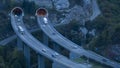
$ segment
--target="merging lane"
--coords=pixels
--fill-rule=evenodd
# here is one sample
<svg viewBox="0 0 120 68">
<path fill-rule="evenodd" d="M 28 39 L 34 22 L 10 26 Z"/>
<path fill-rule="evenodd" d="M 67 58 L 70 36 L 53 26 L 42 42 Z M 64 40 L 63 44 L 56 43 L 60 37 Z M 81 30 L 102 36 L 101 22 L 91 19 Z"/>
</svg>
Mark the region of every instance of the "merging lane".
<svg viewBox="0 0 120 68">
<path fill-rule="evenodd" d="M 17 36 L 15 35 L 12 36 L 7 38 L 1 41 L 0 40 L 0 45 L 4 46 L 10 42 L 17 38 Z M 28 32 L 32 32 L 30 33 L 40 30 L 39 28 L 35 28 L 37 29 L 33 29 Z"/>
</svg>

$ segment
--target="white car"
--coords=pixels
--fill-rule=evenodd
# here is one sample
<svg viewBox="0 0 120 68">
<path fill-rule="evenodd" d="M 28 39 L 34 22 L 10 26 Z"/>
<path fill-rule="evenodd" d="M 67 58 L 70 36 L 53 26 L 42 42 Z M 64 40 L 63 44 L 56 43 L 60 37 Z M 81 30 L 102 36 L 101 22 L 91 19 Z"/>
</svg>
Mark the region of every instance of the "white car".
<svg viewBox="0 0 120 68">
<path fill-rule="evenodd" d="M 18 17 L 16 14 L 15 17 Z"/>
<path fill-rule="evenodd" d="M 16 20 L 19 22 L 22 20 L 18 19 Z"/>
<path fill-rule="evenodd" d="M 46 49 L 42 49 L 43 52 L 46 52 Z"/>
<path fill-rule="evenodd" d="M 74 49 L 77 49 L 79 47 L 77 46 L 73 46 Z"/>
<path fill-rule="evenodd" d="M 48 22 L 47 18 L 43 18 L 45 24 L 49 23 Z"/>
<path fill-rule="evenodd" d="M 24 32 L 24 29 L 20 26 L 18 26 L 18 30 L 23 36 Z"/>
<path fill-rule="evenodd" d="M 59 56 L 59 54 L 55 52 L 56 53 L 52 54 L 52 57 L 57 58 L 55 57 Z"/>
</svg>

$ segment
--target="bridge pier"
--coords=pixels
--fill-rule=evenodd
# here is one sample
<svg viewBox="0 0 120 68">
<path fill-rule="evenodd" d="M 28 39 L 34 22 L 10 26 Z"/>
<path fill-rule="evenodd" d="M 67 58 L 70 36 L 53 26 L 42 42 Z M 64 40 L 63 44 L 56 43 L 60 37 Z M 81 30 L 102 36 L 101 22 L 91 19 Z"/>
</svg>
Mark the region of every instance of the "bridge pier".
<svg viewBox="0 0 120 68">
<path fill-rule="evenodd" d="M 17 38 L 17 44 L 18 50 L 23 51 L 23 44 L 22 40 L 18 37 Z"/>
<path fill-rule="evenodd" d="M 38 55 L 38 68 L 45 68 L 45 59 L 42 55 Z M 47 47 L 48 45 L 48 38 L 46 34 L 45 33 L 41 34 L 43 35 L 43 42 Z"/>
<path fill-rule="evenodd" d="M 43 34 L 43 42 L 47 47 L 48 45 L 48 37 L 44 32 Z"/>
<path fill-rule="evenodd" d="M 53 48 L 56 52 L 60 53 L 60 46 L 55 43 L 53 43 Z"/>
<path fill-rule="evenodd" d="M 59 64 L 60 63 L 54 62 L 52 64 L 52 68 L 69 68 L 67 66 Z"/>
<path fill-rule="evenodd" d="M 45 68 L 45 58 L 41 55 L 38 54 L 38 68 Z"/>
<path fill-rule="evenodd" d="M 26 62 L 26 68 L 30 68 L 30 48 L 28 46 L 24 45 L 24 54 Z"/>
</svg>

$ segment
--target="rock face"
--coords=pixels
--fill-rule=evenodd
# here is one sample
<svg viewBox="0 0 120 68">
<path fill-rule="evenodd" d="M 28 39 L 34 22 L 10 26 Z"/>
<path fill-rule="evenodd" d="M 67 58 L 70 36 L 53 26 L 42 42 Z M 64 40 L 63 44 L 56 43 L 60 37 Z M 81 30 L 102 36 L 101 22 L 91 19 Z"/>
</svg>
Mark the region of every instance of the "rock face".
<svg viewBox="0 0 120 68">
<path fill-rule="evenodd" d="M 91 6 L 92 10 L 92 15 L 90 17 L 91 22 L 93 20 L 99 15 L 101 14 L 101 12 L 97 3 L 97 0 L 93 0 L 91 1 L 92 3 L 92 8 Z"/>
<path fill-rule="evenodd" d="M 83 0 L 84 4 L 86 5 L 91 4 L 91 0 Z"/>
<path fill-rule="evenodd" d="M 80 27 L 80 31 L 81 31 L 85 39 L 86 39 L 86 36 L 88 32 L 87 28 L 83 27 Z"/>
<path fill-rule="evenodd" d="M 93 30 L 89 31 L 89 34 L 95 37 L 96 33 L 96 30 L 95 29 L 91 29 Z"/>
<path fill-rule="evenodd" d="M 74 6 L 72 9 L 68 10 L 70 11 L 69 14 L 66 14 L 64 20 L 61 21 L 61 23 L 68 23 L 73 20 L 80 21 L 84 19 L 85 19 L 85 14 L 81 6 L 76 6 L 78 5 Z M 84 23 L 83 24 L 84 26 Z"/>
<path fill-rule="evenodd" d="M 67 8 L 69 8 L 70 5 L 68 0 L 52 0 L 55 8 L 57 9 L 55 10 L 61 10 Z"/>
<path fill-rule="evenodd" d="M 52 8 L 53 7 L 52 2 L 51 0 L 30 0 L 28 1 L 33 1 L 38 5 L 43 7 Z"/>
</svg>

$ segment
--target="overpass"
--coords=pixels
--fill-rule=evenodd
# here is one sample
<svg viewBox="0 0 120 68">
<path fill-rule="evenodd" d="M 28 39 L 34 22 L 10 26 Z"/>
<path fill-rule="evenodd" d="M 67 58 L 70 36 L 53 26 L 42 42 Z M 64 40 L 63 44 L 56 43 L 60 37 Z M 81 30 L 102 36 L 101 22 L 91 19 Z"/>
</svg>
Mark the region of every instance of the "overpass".
<svg viewBox="0 0 120 68">
<path fill-rule="evenodd" d="M 67 68 L 88 68 L 88 67 L 82 64 L 79 64 L 71 61 L 67 58 L 59 54 L 46 46 L 41 43 L 31 35 L 25 27 L 23 23 L 23 18 L 24 14 L 22 9 L 18 7 L 14 8 L 11 12 L 11 16 L 10 14 L 11 18 L 11 23 L 14 30 L 17 35 L 23 42 L 27 44 L 27 46 L 25 47 L 30 47 L 31 48 L 38 53 L 38 54 L 43 56 L 46 57 L 51 60 L 55 63 L 57 63 L 63 65 L 63 68 L 65 66 Z M 27 53 L 29 52 L 25 53 L 25 54 L 29 55 Z M 26 49 L 27 51 L 27 48 L 25 48 Z"/>
<path fill-rule="evenodd" d="M 91 17 L 90 15 L 90 19 L 91 21 L 97 17 L 101 12 L 97 4 L 97 0 L 91 0 L 91 2 L 93 5 L 92 4 L 93 9 L 92 7 L 93 13 Z M 17 38 L 17 37 L 18 36 L 14 35 L 12 36 L 1 41 L 0 40 L 0 45 L 5 45 L 12 41 L 13 40 Z M 30 32 L 35 32 L 33 31 L 41 30 L 37 28 L 37 29 L 30 30 Z M 64 25 L 64 23 L 62 23 L 54 25 L 55 26 Z M 87 3 L 88 5 L 89 0 L 82 0 L 86 3 L 85 4 Z"/>
<path fill-rule="evenodd" d="M 110 66 L 114 68 L 120 68 L 120 63 L 115 62 L 106 58 L 91 51 L 87 50 L 86 50 L 80 46 L 74 43 L 60 34 L 57 30 L 53 27 L 48 19 L 48 11 L 44 8 L 39 8 L 36 12 L 37 20 L 40 27 L 43 32 L 51 39 L 55 42 L 59 44 L 61 46 L 68 50 L 72 53 L 76 53 L 74 54 L 84 56 L 86 57 L 101 63 L 102 64 L 104 64 Z"/>
</svg>

